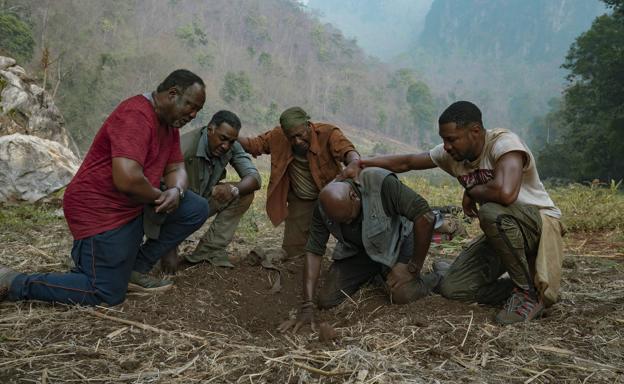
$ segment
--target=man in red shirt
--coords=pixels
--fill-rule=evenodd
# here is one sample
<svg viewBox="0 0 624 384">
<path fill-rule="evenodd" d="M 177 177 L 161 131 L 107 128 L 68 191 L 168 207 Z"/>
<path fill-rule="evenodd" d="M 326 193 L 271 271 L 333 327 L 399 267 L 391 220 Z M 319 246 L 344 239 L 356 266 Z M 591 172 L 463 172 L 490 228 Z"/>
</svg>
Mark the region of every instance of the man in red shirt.
<svg viewBox="0 0 624 384">
<path fill-rule="evenodd" d="M 22 274 L 0 266 L 0 301 L 8 296 L 9 300 L 38 300 L 89 305 L 105 303 L 113 306 L 124 301 L 128 286 L 151 290 L 161 290 L 171 287 L 171 282 L 150 277 L 146 274 L 160 258 L 201 226 L 207 218 L 208 208 L 205 200 L 191 192 L 185 193 L 188 182 L 180 147 L 179 129 L 194 118 L 203 106 L 205 99 L 205 85 L 198 76 L 187 70 L 175 70 L 161 83 L 155 92 L 134 96 L 122 102 L 106 120 L 96 136 L 80 168 L 68 186 L 64 198 L 64 212 L 70 230 L 75 240 L 71 254 L 76 266 L 68 273 Z M 144 225 L 155 221 L 160 224 L 160 232 L 144 231 Z M 144 233 L 149 238 L 143 243 Z"/>
</svg>

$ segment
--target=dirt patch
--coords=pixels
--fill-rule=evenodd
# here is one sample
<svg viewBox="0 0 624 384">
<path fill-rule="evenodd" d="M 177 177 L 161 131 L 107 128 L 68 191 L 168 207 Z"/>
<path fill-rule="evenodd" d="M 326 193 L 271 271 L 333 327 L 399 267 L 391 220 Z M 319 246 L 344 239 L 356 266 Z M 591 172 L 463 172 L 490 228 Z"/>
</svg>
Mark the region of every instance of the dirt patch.
<svg viewBox="0 0 624 384">
<path fill-rule="evenodd" d="M 498 308 L 454 302 L 435 295 L 404 306 L 390 305 L 382 289 L 368 285 L 336 308 L 319 313 L 319 320 L 329 323 L 337 334 L 332 341 L 319 342 L 319 333 L 307 327 L 298 333 L 278 334 L 275 327 L 294 313 L 300 302 L 302 260 L 280 264 L 283 273 L 281 293 L 270 293 L 274 272 L 243 264 L 231 271 L 202 264 L 175 275 L 175 289 L 159 295 L 129 295 L 125 303 L 113 308 L 95 308 L 100 317 L 88 309 L 42 303 L 0 303 L 0 382 L 208 383 L 241 382 L 248 383 L 405 383 L 614 383 L 624 375 L 624 256 L 617 240 L 602 241 L 604 234 L 573 234 L 566 238 L 566 255 L 563 271 L 561 301 L 547 310 L 542 320 L 508 327 L 497 326 L 493 320 Z M 64 271 L 71 243 L 62 218 L 20 233 L 4 228 L 0 261 L 23 271 Z M 273 247 L 280 242 L 281 229 L 266 229 L 261 222 L 257 237 L 237 238 L 230 250 L 243 256 L 254 246 Z M 434 250 L 436 257 L 455 256 L 463 243 L 444 244 Z M 197 241 L 197 236 L 184 243 L 182 252 L 189 252 Z M 623 238 L 620 232 L 612 239 Z"/>
</svg>

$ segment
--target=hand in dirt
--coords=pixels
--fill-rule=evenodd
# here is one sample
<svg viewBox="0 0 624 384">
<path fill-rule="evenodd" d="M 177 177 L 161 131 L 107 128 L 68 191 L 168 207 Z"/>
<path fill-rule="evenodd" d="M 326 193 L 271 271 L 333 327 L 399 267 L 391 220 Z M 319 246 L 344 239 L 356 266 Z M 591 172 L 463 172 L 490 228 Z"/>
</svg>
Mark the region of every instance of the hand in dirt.
<svg viewBox="0 0 624 384">
<path fill-rule="evenodd" d="M 409 270 L 408 264 L 397 262 L 391 270 L 386 277 L 386 282 L 389 288 L 392 290 L 396 289 L 407 283 L 415 278 L 415 274 L 411 273 Z"/>
<path fill-rule="evenodd" d="M 170 213 L 174 211 L 178 208 L 180 199 L 180 193 L 177 188 L 170 188 L 170 189 L 163 191 L 159 197 L 154 201 L 155 205 L 156 205 L 155 210 L 156 213 Z"/>
<path fill-rule="evenodd" d="M 463 210 L 465 215 L 469 217 L 477 217 L 478 213 L 478 209 L 475 201 L 471 198 L 466 190 L 465 190 L 463 195 L 462 204 Z"/>
<path fill-rule="evenodd" d="M 360 172 L 362 168 L 361 163 L 359 160 L 355 160 L 348 164 L 336 178 L 337 180 L 352 179 L 356 179 L 359 175 Z"/>
<path fill-rule="evenodd" d="M 161 265 L 161 269 L 164 273 L 169 274 L 175 274 L 178 268 L 178 257 L 177 248 L 178 247 L 174 248 L 163 256 L 160 261 Z"/>
<path fill-rule="evenodd" d="M 303 303 L 295 319 L 291 319 L 284 322 L 278 327 L 278 332 L 285 332 L 292 328 L 295 333 L 303 326 L 307 324 L 311 324 L 312 328 L 316 328 L 315 318 L 314 313 L 314 304 L 310 301 L 308 301 Z"/>
<path fill-rule="evenodd" d="M 224 204 L 230 201 L 234 198 L 232 191 L 232 186 L 229 184 L 218 184 L 213 188 L 212 193 L 212 198 L 219 203 Z"/>
</svg>

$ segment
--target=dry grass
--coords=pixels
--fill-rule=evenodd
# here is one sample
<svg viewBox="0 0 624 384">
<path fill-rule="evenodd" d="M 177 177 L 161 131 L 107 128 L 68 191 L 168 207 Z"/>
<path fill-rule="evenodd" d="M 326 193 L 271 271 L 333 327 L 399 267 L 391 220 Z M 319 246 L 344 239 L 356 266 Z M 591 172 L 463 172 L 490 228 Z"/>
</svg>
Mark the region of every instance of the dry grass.
<svg viewBox="0 0 624 384">
<path fill-rule="evenodd" d="M 63 305 L 3 302 L 0 306 L 0 383 L 123 382 L 130 383 L 344 383 L 616 383 L 624 381 L 624 255 L 619 228 L 606 234 L 573 233 L 566 238 L 566 256 L 563 273 L 563 296 L 561 302 L 548 309 L 543 320 L 509 327 L 498 326 L 493 321 L 497 308 L 452 302 L 436 295 L 406 306 L 391 306 L 377 287 L 367 287 L 333 310 L 322 313 L 322 319 L 332 324 L 340 337 L 335 342 L 321 343 L 316 332 L 308 328 L 297 334 L 279 334 L 272 328 L 259 330 L 230 316 L 223 308 L 216 306 L 224 292 L 208 292 L 186 288 L 193 279 L 205 279 L 207 270 L 215 278 L 229 279 L 215 269 L 190 270 L 177 278 L 176 297 L 188 297 L 189 306 L 182 304 L 174 310 L 162 305 L 163 297 L 131 295 L 121 307 L 88 309 Z M 3 207 L 0 262 L 24 271 L 64 271 L 71 244 L 63 219 L 53 215 L 54 208 Z M 233 246 L 233 251 L 241 253 L 258 244 L 279 245 L 280 230 L 266 225 L 261 197 L 244 223 L 247 228 Z M 457 242 L 437 247 L 435 254 L 455 255 L 463 243 Z M 196 240 L 196 236 L 185 243 L 182 251 L 188 251 Z M 455 194 L 454 190 L 438 192 L 432 188 L 426 193 Z M 281 292 L 296 299 L 299 292 Z M 283 268 L 301 268 L 296 262 Z M 199 321 L 188 320 L 200 313 Z M 249 312 L 263 309 L 249 306 Z"/>
</svg>

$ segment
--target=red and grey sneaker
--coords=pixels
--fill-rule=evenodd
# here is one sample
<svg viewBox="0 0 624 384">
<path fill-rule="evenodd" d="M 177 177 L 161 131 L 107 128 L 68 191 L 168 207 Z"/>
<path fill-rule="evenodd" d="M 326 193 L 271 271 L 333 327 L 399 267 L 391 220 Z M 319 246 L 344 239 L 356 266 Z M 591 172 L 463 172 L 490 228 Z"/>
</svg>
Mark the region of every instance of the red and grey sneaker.
<svg viewBox="0 0 624 384">
<path fill-rule="evenodd" d="M 518 288 L 514 288 L 512 294 L 508 299 L 503 309 L 496 315 L 496 320 L 499 324 L 506 325 L 533 320 L 533 319 L 541 317 L 544 309 L 544 306 L 542 302 L 533 298 L 529 291 Z"/>
</svg>

